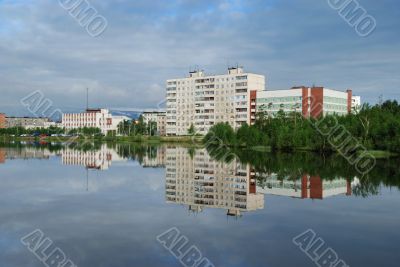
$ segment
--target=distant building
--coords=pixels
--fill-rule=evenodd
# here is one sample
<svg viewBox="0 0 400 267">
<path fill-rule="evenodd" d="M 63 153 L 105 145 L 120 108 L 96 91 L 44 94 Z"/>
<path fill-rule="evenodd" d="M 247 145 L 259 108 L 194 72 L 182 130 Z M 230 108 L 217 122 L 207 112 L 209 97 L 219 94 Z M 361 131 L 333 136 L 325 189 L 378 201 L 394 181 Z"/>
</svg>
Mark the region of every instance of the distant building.
<svg viewBox="0 0 400 267">
<path fill-rule="evenodd" d="M 0 129 L 5 128 L 6 126 L 6 115 L 2 113 L 0 113 Z"/>
<path fill-rule="evenodd" d="M 62 114 L 62 126 L 67 130 L 82 128 L 86 127 L 91 128 L 99 128 L 103 134 L 107 135 L 111 131 L 117 131 L 119 123 L 123 121 L 124 119 L 128 118 L 124 116 L 113 116 L 108 109 L 87 109 L 84 113 L 80 113 Z"/>
<path fill-rule="evenodd" d="M 161 114 L 157 115 L 157 133 L 161 136 L 166 136 L 166 113 Z"/>
<path fill-rule="evenodd" d="M 314 87 L 310 88 L 306 87 L 294 87 L 294 88 L 287 90 L 264 91 L 260 92 L 253 92 L 256 96 L 256 102 L 257 112 L 264 112 L 275 116 L 279 111 L 283 111 L 286 113 L 295 112 L 299 112 L 305 117 L 311 117 L 316 118 L 322 115 L 324 116 L 333 114 L 344 115 L 348 114 L 352 112 L 353 100 L 352 90 L 348 90 L 345 92 L 329 89 L 322 87 Z M 255 118 L 251 118 L 253 123 Z"/>
<path fill-rule="evenodd" d="M 201 134 L 206 134 L 213 125 L 222 122 L 228 122 L 235 130 L 245 123 L 250 124 L 252 113 L 250 103 L 253 96 L 250 91 L 261 91 L 265 90 L 265 77 L 261 75 L 244 72 L 243 68 L 240 67 L 228 68 L 228 73 L 221 75 L 207 75 L 201 70 L 190 72 L 188 77 L 176 79 L 167 80 L 167 127 L 166 131 L 168 136 L 180 136 L 188 134 L 188 130 L 193 123 L 196 131 Z"/>
<path fill-rule="evenodd" d="M 147 112 L 143 112 L 142 115 L 144 122 L 144 123 L 149 124 L 151 122 L 157 123 L 158 117 L 160 115 L 166 115 L 166 112 L 160 111 L 145 111 Z"/>
<path fill-rule="evenodd" d="M 49 119 L 50 118 L 32 117 L 6 117 L 6 121 L 5 122 L 6 128 L 8 128 L 21 127 L 27 129 L 44 128 L 48 128 L 53 125 L 55 125 L 56 124 Z"/>
</svg>

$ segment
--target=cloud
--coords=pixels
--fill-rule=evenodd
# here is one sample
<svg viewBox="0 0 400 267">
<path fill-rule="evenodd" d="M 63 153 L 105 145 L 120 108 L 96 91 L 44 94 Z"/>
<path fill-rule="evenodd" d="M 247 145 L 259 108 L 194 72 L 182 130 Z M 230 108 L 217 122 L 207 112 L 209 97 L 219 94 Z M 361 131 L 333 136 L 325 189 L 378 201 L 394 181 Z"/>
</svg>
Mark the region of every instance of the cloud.
<svg viewBox="0 0 400 267">
<path fill-rule="evenodd" d="M 267 75 L 268 89 L 282 89 L 298 84 L 312 85 L 313 83 L 343 90 L 350 88 L 373 103 L 381 93 L 386 98 L 399 98 L 396 88 L 400 82 L 399 68 L 400 62 L 398 29 L 400 22 L 396 19 L 399 15 L 400 4 L 394 0 L 373 1 L 369 0 L 359 1 L 362 6 L 377 19 L 378 29 L 368 38 L 360 38 L 325 1 L 302 0 L 298 1 L 280 0 L 261 1 L 225 0 L 210 1 L 181 0 L 165 1 L 126 0 L 110 1 L 93 0 L 89 1 L 108 21 L 108 28 L 104 34 L 96 38 L 91 37 L 56 1 L 39 0 L 35 1 L 0 1 L 0 109 L 5 112 L 23 115 L 28 113 L 19 104 L 19 100 L 34 90 L 41 90 L 61 109 L 81 109 L 85 104 L 85 87 L 91 88 L 91 102 L 93 106 L 112 107 L 153 108 L 165 97 L 164 86 L 166 79 L 185 76 L 191 66 L 199 65 L 209 73 L 225 73 L 227 65 L 239 63 L 249 71 Z"/>
</svg>

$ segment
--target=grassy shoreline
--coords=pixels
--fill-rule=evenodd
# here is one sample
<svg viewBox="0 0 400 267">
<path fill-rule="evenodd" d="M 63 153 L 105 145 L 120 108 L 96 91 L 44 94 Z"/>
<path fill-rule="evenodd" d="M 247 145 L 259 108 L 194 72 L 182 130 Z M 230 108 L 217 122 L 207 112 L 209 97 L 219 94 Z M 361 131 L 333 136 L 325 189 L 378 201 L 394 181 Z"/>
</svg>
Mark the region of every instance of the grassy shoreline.
<svg viewBox="0 0 400 267">
<path fill-rule="evenodd" d="M 178 136 L 174 137 L 156 136 L 135 136 L 125 137 L 121 136 L 111 137 L 89 137 L 91 138 L 77 137 L 73 138 L 69 137 L 46 137 L 42 138 L 36 137 L 22 137 L 0 136 L 0 142 L 4 143 L 17 142 L 76 142 L 78 143 L 87 141 L 96 142 L 113 142 L 123 144 L 133 143 L 154 145 L 161 144 L 177 144 L 185 146 L 193 146 L 204 147 L 202 136 Z M 400 156 L 397 154 L 389 151 L 381 150 L 367 150 L 358 152 L 359 155 L 366 154 L 371 155 L 377 159 L 386 159 Z M 241 149 L 250 150 L 256 152 L 261 152 L 270 153 L 274 150 L 269 146 L 261 146 L 244 147 L 240 147 Z M 312 149 L 305 147 L 299 147 L 297 148 L 293 148 L 293 152 L 313 152 Z M 328 151 L 335 153 L 334 151 Z"/>
<path fill-rule="evenodd" d="M 123 136 L 109 137 L 42 137 L 44 138 L 36 137 L 20 137 L 4 136 L 0 136 L 0 140 L 4 143 L 15 141 L 18 142 L 22 141 L 29 142 L 82 142 L 86 141 L 101 142 L 106 142 L 129 143 L 147 143 L 151 144 L 166 143 L 194 144 L 202 144 L 203 136 L 197 136 L 193 137 L 189 136 L 177 137 L 143 136 L 133 136 L 127 137 Z"/>
</svg>

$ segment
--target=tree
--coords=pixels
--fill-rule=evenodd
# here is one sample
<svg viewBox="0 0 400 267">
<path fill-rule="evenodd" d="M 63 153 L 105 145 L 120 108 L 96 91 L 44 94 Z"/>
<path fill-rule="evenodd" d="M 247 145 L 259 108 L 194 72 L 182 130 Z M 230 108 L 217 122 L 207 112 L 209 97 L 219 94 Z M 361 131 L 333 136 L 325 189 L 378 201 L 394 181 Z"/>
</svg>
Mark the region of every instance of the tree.
<svg viewBox="0 0 400 267">
<path fill-rule="evenodd" d="M 192 136 L 196 133 L 196 132 L 193 122 L 188 130 L 188 134 Z"/>
</svg>

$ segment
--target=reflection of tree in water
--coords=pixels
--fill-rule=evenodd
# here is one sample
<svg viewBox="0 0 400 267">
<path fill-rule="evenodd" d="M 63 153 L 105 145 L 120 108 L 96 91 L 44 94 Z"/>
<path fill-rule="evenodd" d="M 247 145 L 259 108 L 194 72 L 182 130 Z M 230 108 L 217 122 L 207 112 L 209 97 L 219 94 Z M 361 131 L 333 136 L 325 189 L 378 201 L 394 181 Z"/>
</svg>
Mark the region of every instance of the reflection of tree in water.
<svg viewBox="0 0 400 267">
<path fill-rule="evenodd" d="M 381 185 L 377 184 L 371 183 L 368 178 L 363 178 L 360 183 L 353 188 L 352 193 L 356 196 L 362 197 L 366 198 L 366 197 L 379 194 L 379 186 Z"/>
<path fill-rule="evenodd" d="M 119 156 L 133 160 L 137 161 L 141 164 L 143 163 L 144 159 L 144 158 L 155 159 L 157 156 L 158 147 L 154 145 L 155 146 L 146 146 L 138 144 L 118 144 L 115 149 L 119 155 Z"/>
<path fill-rule="evenodd" d="M 277 180 L 281 181 L 290 180 L 294 182 L 300 181 L 303 175 L 317 176 L 324 180 L 332 181 L 342 178 L 351 182 L 356 178 L 361 182 L 352 189 L 355 196 L 366 197 L 379 194 L 379 190 L 381 185 L 389 187 L 397 187 L 400 191 L 400 172 L 398 166 L 400 162 L 400 158 L 395 158 L 383 160 L 377 160 L 377 164 L 368 175 L 362 176 L 357 171 L 354 166 L 348 163 L 346 159 L 339 155 L 335 154 L 328 154 L 323 155 L 315 153 L 306 152 L 290 153 L 266 153 L 249 150 L 240 149 L 236 149 L 228 155 L 235 155 L 241 162 L 250 164 L 257 174 L 257 186 L 264 188 L 267 186 L 267 177 L 274 173 L 277 177 Z M 217 160 L 220 159 L 214 155 L 220 156 L 228 151 L 215 151 L 208 149 L 211 156 Z"/>
</svg>

